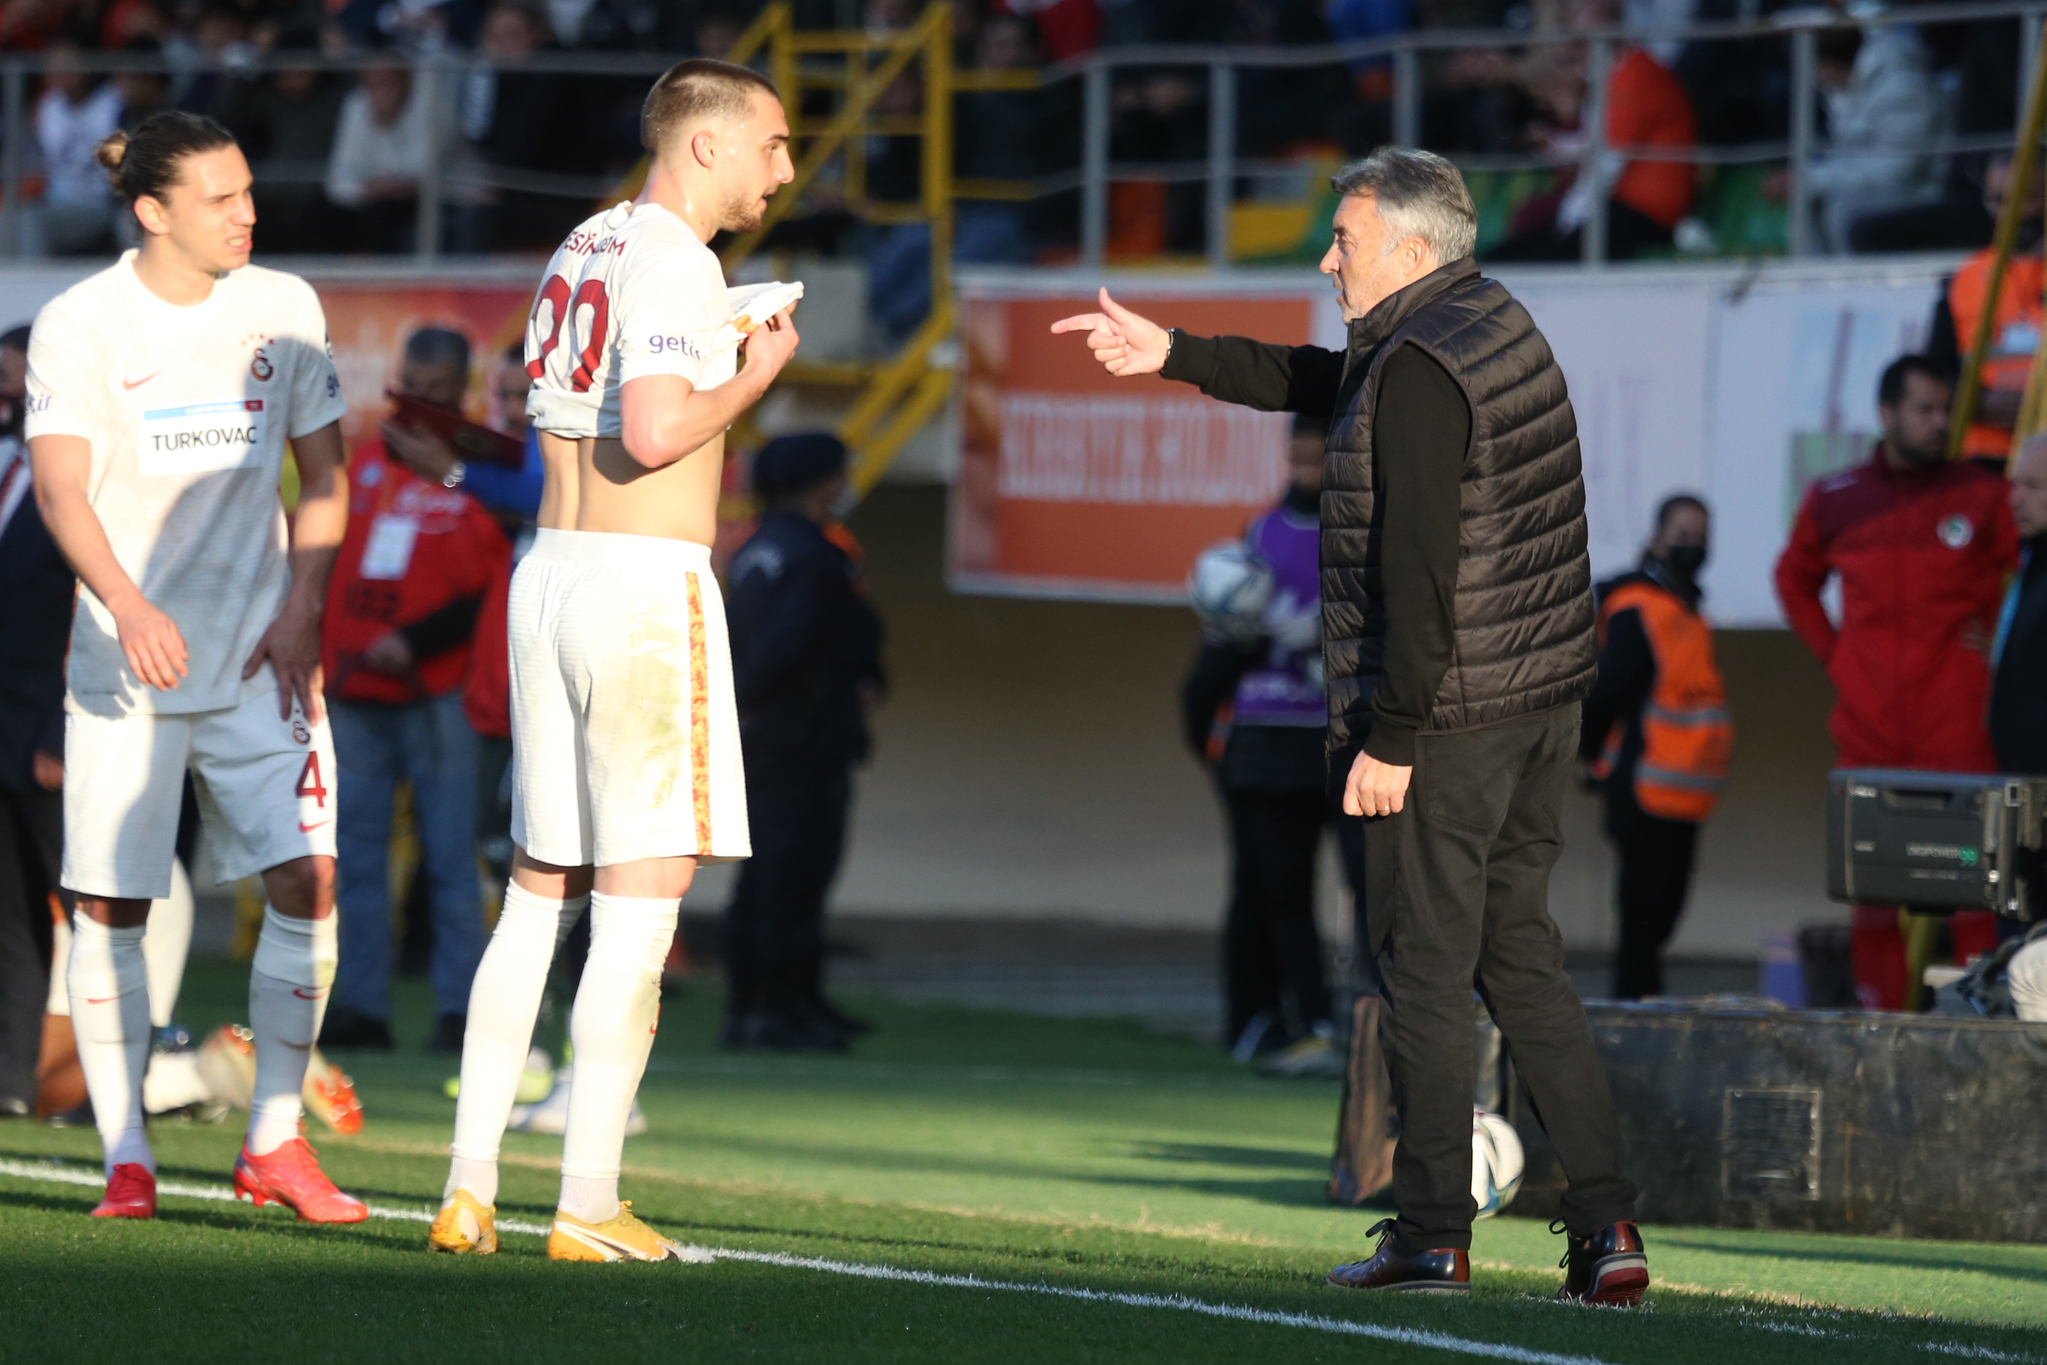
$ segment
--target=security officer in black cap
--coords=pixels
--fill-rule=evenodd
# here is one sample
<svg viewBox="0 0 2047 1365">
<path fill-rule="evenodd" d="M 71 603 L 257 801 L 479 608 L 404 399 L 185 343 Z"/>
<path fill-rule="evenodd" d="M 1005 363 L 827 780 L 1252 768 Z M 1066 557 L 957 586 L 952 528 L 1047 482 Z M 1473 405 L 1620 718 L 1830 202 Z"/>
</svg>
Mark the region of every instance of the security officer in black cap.
<svg viewBox="0 0 2047 1365">
<path fill-rule="evenodd" d="M 821 993 L 824 904 L 843 853 L 853 770 L 870 752 L 867 714 L 882 692 L 881 622 L 864 594 L 852 539 L 832 519 L 846 486 L 846 447 L 833 435 L 809 434 L 776 438 L 755 455 L 751 483 L 765 507 L 759 527 L 734 556 L 728 574 L 728 617 L 744 755 L 753 856 L 743 865 L 726 921 L 725 950 L 730 994 L 719 1041 L 727 1048 L 842 1051 L 866 1027 L 836 1010 Z"/>
</svg>

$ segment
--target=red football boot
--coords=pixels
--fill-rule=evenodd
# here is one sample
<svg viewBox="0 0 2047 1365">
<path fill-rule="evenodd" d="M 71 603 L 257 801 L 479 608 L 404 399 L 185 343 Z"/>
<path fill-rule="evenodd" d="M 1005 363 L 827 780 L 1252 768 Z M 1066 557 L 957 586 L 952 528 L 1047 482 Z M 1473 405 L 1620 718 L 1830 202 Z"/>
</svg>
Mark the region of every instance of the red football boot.
<svg viewBox="0 0 2047 1365">
<path fill-rule="evenodd" d="M 275 1201 L 293 1210 L 302 1221 L 321 1223 L 353 1223 L 365 1220 L 369 1214 L 364 1203 L 338 1190 L 319 1168 L 313 1149 L 301 1138 L 292 1139 L 265 1156 L 256 1156 L 243 1147 L 233 1174 L 236 1197 L 249 1199 L 258 1206 Z"/>
<path fill-rule="evenodd" d="M 156 1184 L 153 1173 L 140 1163 L 123 1163 L 116 1166 L 109 1179 L 104 1199 L 88 1215 L 98 1218 L 118 1218 L 149 1219 L 155 1216 L 157 1203 Z"/>
</svg>

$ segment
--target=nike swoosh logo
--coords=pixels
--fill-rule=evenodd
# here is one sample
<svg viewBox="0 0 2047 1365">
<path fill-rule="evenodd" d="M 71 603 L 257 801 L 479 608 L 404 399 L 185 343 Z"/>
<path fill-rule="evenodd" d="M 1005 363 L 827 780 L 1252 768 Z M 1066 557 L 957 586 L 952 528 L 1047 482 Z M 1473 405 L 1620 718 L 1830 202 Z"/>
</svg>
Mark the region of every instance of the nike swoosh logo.
<svg viewBox="0 0 2047 1365">
<path fill-rule="evenodd" d="M 122 380 L 124 390 L 132 390 L 145 384 L 159 375 L 163 371 L 159 370 L 136 380 Z"/>
<path fill-rule="evenodd" d="M 303 988 L 294 988 L 293 993 L 296 997 L 306 1000 L 317 1001 L 326 994 L 326 989 L 322 988 L 309 992 Z"/>
<path fill-rule="evenodd" d="M 93 1005 L 108 1003 L 118 999 L 119 995 L 114 997 L 98 998 L 86 997 L 86 1003 Z"/>
<path fill-rule="evenodd" d="M 311 824 L 300 822 L 299 827 L 302 832 L 311 832 L 322 827 L 329 822 L 325 820 Z"/>
</svg>

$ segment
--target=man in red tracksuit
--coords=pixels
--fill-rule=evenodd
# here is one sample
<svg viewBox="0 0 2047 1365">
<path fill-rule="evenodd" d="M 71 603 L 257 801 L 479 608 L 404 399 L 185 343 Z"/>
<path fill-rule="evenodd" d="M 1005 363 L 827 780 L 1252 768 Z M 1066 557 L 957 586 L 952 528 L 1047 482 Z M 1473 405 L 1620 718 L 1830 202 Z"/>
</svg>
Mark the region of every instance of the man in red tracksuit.
<svg viewBox="0 0 2047 1365">
<path fill-rule="evenodd" d="M 1878 388 L 1882 437 L 1870 462 L 1821 480 L 1808 492 L 1776 571 L 1777 592 L 1788 620 L 1825 666 L 1838 694 L 1829 725 L 1840 765 L 1986 773 L 1997 770 L 1985 721 L 1990 675 L 1987 654 L 2007 575 L 2017 563 L 2018 541 L 2002 476 L 1973 462 L 1946 460 L 1952 385 L 1945 371 L 1927 357 L 1907 355 L 1886 368 Z M 1865 1008 L 1900 1009 L 1908 997 L 1906 953 L 1895 907 L 1855 906 L 1852 954 L 1858 994 Z M 1961 912 L 1952 917 L 1957 961 L 1995 946 L 1995 919 L 1987 912 Z M 1835 572 L 1842 581 L 1842 618 L 1837 628 L 1821 603 L 1821 590 Z"/>
</svg>

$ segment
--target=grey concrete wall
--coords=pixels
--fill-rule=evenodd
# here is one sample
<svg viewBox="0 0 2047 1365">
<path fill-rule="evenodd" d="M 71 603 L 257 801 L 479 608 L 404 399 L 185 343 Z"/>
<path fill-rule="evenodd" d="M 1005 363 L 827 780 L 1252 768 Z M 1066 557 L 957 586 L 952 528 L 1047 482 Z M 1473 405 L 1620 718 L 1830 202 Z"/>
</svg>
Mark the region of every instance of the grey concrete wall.
<svg viewBox="0 0 2047 1365">
<path fill-rule="evenodd" d="M 1177 739 L 1176 691 L 1197 642 L 1191 617 L 1184 609 L 960 597 L 942 586 L 943 491 L 931 487 L 886 487 L 855 514 L 852 527 L 868 548 L 873 595 L 888 621 L 893 694 L 878 722 L 876 759 L 860 780 L 851 855 L 834 903 L 844 911 L 941 916 L 1052 915 L 1136 925 L 1208 928 L 1220 917 L 1226 848 L 1209 783 Z M 1752 956 L 1761 931 L 1840 913 L 1824 901 L 1820 849 L 1829 691 L 1820 670 L 1788 632 L 1723 632 L 1718 643 L 1740 732 L 1727 802 L 1705 835 L 1699 884 L 1675 948 L 1697 954 Z M 1568 850 L 1552 884 L 1555 915 L 1574 947 L 1602 947 L 1611 940 L 1611 863 L 1591 797 L 1578 797 L 1567 815 Z M 693 909 L 719 904 L 728 874 L 709 869 L 691 898 Z M 1323 878 L 1324 919 L 1333 930 L 1345 912 L 1334 871 Z"/>
</svg>

